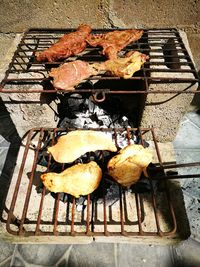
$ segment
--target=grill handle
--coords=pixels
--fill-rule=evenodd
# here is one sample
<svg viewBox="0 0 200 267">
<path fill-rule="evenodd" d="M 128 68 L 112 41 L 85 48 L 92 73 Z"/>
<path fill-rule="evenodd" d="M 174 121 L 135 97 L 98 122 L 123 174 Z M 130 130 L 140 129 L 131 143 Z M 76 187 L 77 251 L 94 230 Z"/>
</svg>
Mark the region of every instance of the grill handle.
<svg viewBox="0 0 200 267">
<path fill-rule="evenodd" d="M 105 93 L 105 92 L 100 91 L 98 92 L 94 92 L 96 93 L 92 94 L 93 99 L 96 103 L 100 103 L 105 101 L 106 98 Z"/>
</svg>

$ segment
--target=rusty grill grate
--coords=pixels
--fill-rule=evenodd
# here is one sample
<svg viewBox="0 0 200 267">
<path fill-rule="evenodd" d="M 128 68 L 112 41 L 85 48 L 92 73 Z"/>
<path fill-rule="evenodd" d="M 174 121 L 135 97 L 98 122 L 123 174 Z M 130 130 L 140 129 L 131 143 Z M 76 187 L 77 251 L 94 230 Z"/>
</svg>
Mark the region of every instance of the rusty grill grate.
<svg viewBox="0 0 200 267">
<path fill-rule="evenodd" d="M 37 192 L 37 180 L 42 172 L 53 171 L 53 166 L 59 165 L 61 171 L 66 168 L 66 165 L 56 163 L 49 154 L 46 154 L 47 167 L 41 167 L 39 156 L 45 148 L 45 144 L 51 145 L 55 143 L 58 136 L 74 129 L 53 129 L 39 128 L 30 130 L 27 136 L 26 144 L 20 154 L 21 164 L 19 171 L 16 178 L 16 185 L 13 193 L 6 226 L 9 233 L 22 236 L 55 235 L 65 236 L 70 235 L 75 236 L 79 235 L 86 236 L 118 236 L 122 235 L 127 236 L 172 236 L 176 233 L 177 225 L 175 214 L 171 199 L 170 193 L 166 179 L 165 173 L 157 178 L 151 174 L 149 179 L 144 178 L 146 184 L 149 190 L 144 192 L 137 189 L 126 189 L 115 183 L 110 178 L 109 183 L 113 183 L 117 189 L 114 198 L 110 197 L 106 191 L 102 189 L 103 195 L 99 198 L 97 197 L 98 193 L 98 189 L 90 195 L 86 196 L 84 200 L 84 204 L 77 206 L 79 200 L 62 193 L 53 194 L 48 193 L 44 186 Z M 139 137 L 140 143 L 144 145 L 144 140 L 146 134 L 151 134 L 155 148 L 157 163 L 160 168 L 164 167 L 153 128 L 141 129 L 132 128 L 122 129 L 118 128 L 116 129 L 94 129 L 111 133 L 114 141 L 118 147 L 119 143 L 119 136 L 123 135 L 127 144 L 130 144 L 136 136 Z M 105 162 L 105 151 L 100 152 L 100 162 L 103 172 L 102 185 L 101 189 L 108 185 Z M 161 203 L 163 205 L 166 213 L 169 220 L 166 227 L 162 225 L 161 207 Z M 160 184 L 162 179 L 162 191 L 157 190 L 155 182 Z M 90 155 L 87 155 L 87 160 L 89 160 Z M 159 178 L 159 181 L 155 180 Z"/>
<path fill-rule="evenodd" d="M 107 94 L 142 93 L 151 93 L 149 90 L 149 84 L 154 83 L 195 83 L 199 81 L 198 75 L 196 71 L 193 63 L 179 33 L 176 29 L 145 29 L 142 38 L 136 42 L 129 45 L 121 52 L 123 53 L 133 49 L 149 55 L 150 59 L 145 64 L 130 80 L 132 85 L 124 84 L 119 84 L 120 78 L 103 75 L 94 76 L 89 79 L 76 88 L 76 92 L 90 92 L 95 93 L 100 91 Z M 44 62 L 37 62 L 35 58 L 35 52 L 44 50 L 54 43 L 64 34 L 72 31 L 72 29 L 31 29 L 25 32 L 9 66 L 4 78 L 1 83 L 0 91 L 5 93 L 28 92 L 34 93 L 39 92 L 51 93 L 56 91 L 53 87 L 48 76 L 48 71 L 53 67 L 59 66 L 62 62 L 56 62 L 52 63 Z M 83 53 L 75 57 L 70 57 L 64 62 L 79 59 L 91 62 L 97 62 L 106 60 L 103 56 L 99 54 L 100 48 L 95 48 L 88 46 Z M 168 93 L 195 93 L 200 91 L 183 90 L 177 91 L 168 91 Z M 104 33 L 112 29 L 95 29 L 92 33 Z M 160 90 L 152 92 L 154 93 L 163 93 Z M 113 88 L 114 81 L 116 81 L 116 87 Z M 99 82 L 93 83 L 90 81 L 97 81 Z M 69 93 L 71 91 L 64 91 Z"/>
</svg>

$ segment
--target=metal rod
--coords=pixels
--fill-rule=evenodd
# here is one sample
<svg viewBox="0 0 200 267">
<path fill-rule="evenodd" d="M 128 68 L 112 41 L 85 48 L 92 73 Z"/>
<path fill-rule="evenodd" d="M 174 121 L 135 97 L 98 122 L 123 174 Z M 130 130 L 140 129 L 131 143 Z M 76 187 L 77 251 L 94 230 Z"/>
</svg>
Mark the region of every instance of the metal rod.
<svg viewBox="0 0 200 267">
<path fill-rule="evenodd" d="M 11 204 L 8 215 L 8 218 L 6 226 L 7 229 L 10 233 L 10 224 L 12 220 L 14 210 L 18 194 L 24 169 L 26 160 L 27 160 L 27 155 L 29 150 L 29 146 L 31 142 L 31 139 L 33 134 L 33 130 L 34 129 L 30 130 L 27 139 L 27 143 L 24 152 L 21 165 L 20 167 L 18 176 L 15 188 L 12 199 Z"/>
<path fill-rule="evenodd" d="M 86 227 L 86 234 L 89 235 L 90 233 L 90 195 L 87 195 L 87 212 Z"/>
<path fill-rule="evenodd" d="M 125 234 L 124 227 L 124 217 L 123 206 L 122 193 L 122 189 L 120 185 L 119 186 L 119 194 L 120 208 L 120 218 L 121 230 L 121 234 L 123 235 Z"/>
<path fill-rule="evenodd" d="M 72 210 L 71 217 L 72 215 L 71 224 L 71 235 L 74 235 L 75 234 L 74 227 L 75 213 L 75 203 L 76 201 L 74 196 L 73 198 L 72 202 L 73 200 L 72 205 Z"/>
<path fill-rule="evenodd" d="M 36 169 L 37 159 L 40 147 L 41 147 L 41 145 L 44 133 L 44 129 L 42 128 L 40 133 L 39 138 L 38 144 L 35 153 L 33 163 L 31 174 L 30 179 L 29 177 L 29 182 L 27 191 L 25 201 L 24 206 L 20 223 L 19 232 L 19 234 L 22 234 L 23 230 L 23 226 L 26 216 L 28 209 L 28 207 L 30 199 L 32 186 L 34 175 Z"/>
<path fill-rule="evenodd" d="M 87 89 L 72 91 L 74 92 L 67 90 L 69 91 L 62 90 L 64 91 L 58 90 L 54 90 L 36 89 L 6 89 L 0 88 L 0 92 L 3 93 L 62 93 L 66 94 L 68 93 L 70 94 L 75 92 L 78 93 L 90 93 L 99 92 L 99 91 L 103 92 L 106 94 L 167 94 L 199 94 L 200 92 L 200 90 L 194 90 L 186 91 L 178 90 L 162 91 L 158 90 L 152 91 L 146 90 L 148 91 L 140 91 L 142 90 L 134 91 L 125 91 L 127 90 L 121 91 L 106 91 L 109 89 L 104 89 L 100 90 L 99 89 L 95 90 Z"/>
<path fill-rule="evenodd" d="M 42 192 L 40 203 L 38 215 L 37 222 L 36 226 L 35 235 L 38 235 L 39 233 L 40 226 L 42 213 L 43 209 L 44 199 L 46 193 L 46 189 L 44 185 Z M 51 154 L 48 155 L 48 159 L 47 172 L 48 172 L 50 168 L 50 164 L 52 156 Z M 54 134 L 52 140 L 52 141 L 51 145 L 52 144 L 53 147 L 55 141 L 54 138 Z"/>
<path fill-rule="evenodd" d="M 139 234 L 142 235 L 143 233 L 142 227 L 141 212 L 140 203 L 139 205 L 140 201 L 140 197 L 138 193 L 135 193 L 135 197 L 136 207 L 138 222 Z"/>
</svg>

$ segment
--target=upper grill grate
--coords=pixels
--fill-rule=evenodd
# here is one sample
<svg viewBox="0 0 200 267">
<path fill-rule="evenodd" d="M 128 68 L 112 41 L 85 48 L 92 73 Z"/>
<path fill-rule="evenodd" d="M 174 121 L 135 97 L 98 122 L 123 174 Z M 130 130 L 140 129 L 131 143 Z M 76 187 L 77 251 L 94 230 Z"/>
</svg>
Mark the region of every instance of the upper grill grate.
<svg viewBox="0 0 200 267">
<path fill-rule="evenodd" d="M 136 50 L 149 55 L 149 60 L 142 67 L 140 71 L 136 72 L 130 80 L 130 84 L 128 84 L 122 79 L 105 75 L 94 76 L 90 78 L 84 83 L 77 87 L 76 92 L 95 92 L 102 91 L 106 93 L 149 93 L 149 84 L 154 83 L 195 83 L 199 81 L 198 75 L 195 69 L 194 65 L 178 31 L 175 29 L 144 29 L 144 33 L 141 39 L 132 43 L 122 50 L 122 54 L 132 50 Z M 7 93 L 10 92 L 26 92 L 30 93 L 39 92 L 45 92 L 49 93 L 56 92 L 52 85 L 48 76 L 48 71 L 53 67 L 57 67 L 63 62 L 68 62 L 78 59 L 87 61 L 92 63 L 106 60 L 106 58 L 99 53 L 100 48 L 95 48 L 88 45 L 85 51 L 75 57 L 70 57 L 63 61 L 51 63 L 47 62 L 36 62 L 35 53 L 43 50 L 49 47 L 57 41 L 62 36 L 66 33 L 73 31 L 73 29 L 31 29 L 24 33 L 10 64 L 1 83 L 0 91 Z M 112 29 L 96 29 L 91 33 L 104 33 Z M 188 90 L 181 92 L 191 92 Z M 117 86 L 112 85 L 116 82 Z M 176 93 L 174 90 L 170 93 Z M 118 82 L 122 80 L 122 84 Z"/>
</svg>

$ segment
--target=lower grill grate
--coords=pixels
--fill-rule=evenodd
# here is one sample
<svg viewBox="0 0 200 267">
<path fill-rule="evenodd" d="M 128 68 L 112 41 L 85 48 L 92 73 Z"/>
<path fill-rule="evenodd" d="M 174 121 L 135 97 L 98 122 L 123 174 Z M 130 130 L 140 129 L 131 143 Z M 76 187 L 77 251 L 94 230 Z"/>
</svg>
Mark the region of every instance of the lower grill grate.
<svg viewBox="0 0 200 267">
<path fill-rule="evenodd" d="M 173 236 L 176 232 L 177 224 L 168 186 L 164 172 L 162 172 L 163 179 L 157 179 L 155 175 L 150 175 L 150 178 L 143 178 L 135 185 L 128 189 L 123 188 L 107 177 L 106 172 L 106 152 L 99 152 L 98 161 L 102 167 L 103 173 L 102 183 L 97 190 L 88 196 L 77 199 L 66 194 L 60 193 L 55 194 L 47 192 L 47 190 L 39 184 L 39 177 L 41 173 L 55 170 L 55 165 L 61 171 L 65 169 L 67 165 L 56 163 L 49 154 L 45 154 L 46 147 L 55 143 L 58 136 L 73 129 L 31 129 L 28 134 L 25 147 L 20 152 L 19 158 L 22 158 L 20 169 L 17 177 L 7 221 L 7 231 L 12 234 L 23 236 L 56 235 L 65 236 L 69 235 L 76 236 L 118 236 L 122 235 L 127 236 Z M 129 128 L 125 129 L 95 129 L 102 131 L 111 133 L 118 147 L 122 135 L 126 144 L 133 143 L 133 140 L 145 145 L 145 136 L 151 134 L 155 148 L 157 160 L 160 167 L 164 166 L 163 164 L 153 128 L 144 129 Z M 90 160 L 91 153 L 86 155 L 86 161 Z M 163 224 L 163 217 L 168 218 L 167 222 Z M 164 208 L 164 212 L 162 215 L 162 208 Z"/>
</svg>

